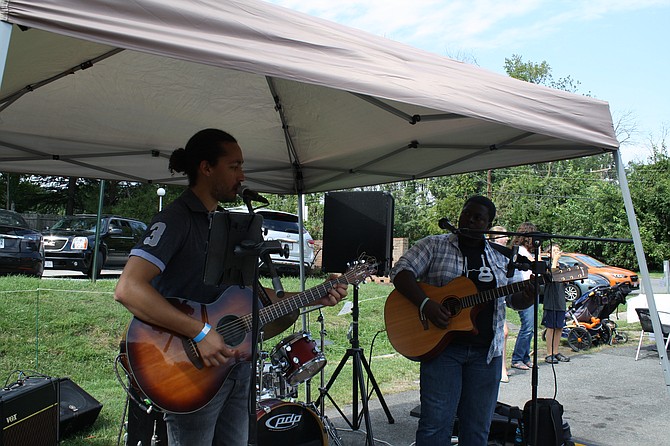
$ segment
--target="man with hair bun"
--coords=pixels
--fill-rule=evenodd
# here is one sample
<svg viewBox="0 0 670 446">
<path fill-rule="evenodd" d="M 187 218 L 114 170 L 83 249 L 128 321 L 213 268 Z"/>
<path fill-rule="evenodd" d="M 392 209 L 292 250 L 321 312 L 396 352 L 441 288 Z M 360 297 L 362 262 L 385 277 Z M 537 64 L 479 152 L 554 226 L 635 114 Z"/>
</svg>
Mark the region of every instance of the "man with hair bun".
<svg viewBox="0 0 670 446">
<path fill-rule="evenodd" d="M 214 302 L 228 286 L 204 285 L 203 274 L 211 213 L 219 209 L 219 202 L 231 202 L 235 200 L 241 184 L 245 180 L 242 150 L 233 136 L 219 129 L 204 129 L 192 136 L 185 147 L 173 151 L 169 161 L 169 171 L 185 174 L 188 178 L 188 188 L 176 199 L 154 217 L 144 237 L 134 248 L 117 284 L 114 298 L 123 305 L 137 318 L 147 323 L 176 333 L 195 342 L 205 368 L 221 366 L 238 352 L 228 347 L 222 335 L 199 320 L 175 308 L 164 297 L 178 297 L 205 304 Z M 250 378 L 251 368 L 245 363 L 232 368 L 225 381 L 211 401 L 196 412 L 185 414 L 165 413 L 168 430 L 168 445 L 173 446 L 242 446 L 248 444 Z M 337 284 L 315 303 L 325 305 L 335 305 L 346 296 L 346 285 Z"/>
</svg>

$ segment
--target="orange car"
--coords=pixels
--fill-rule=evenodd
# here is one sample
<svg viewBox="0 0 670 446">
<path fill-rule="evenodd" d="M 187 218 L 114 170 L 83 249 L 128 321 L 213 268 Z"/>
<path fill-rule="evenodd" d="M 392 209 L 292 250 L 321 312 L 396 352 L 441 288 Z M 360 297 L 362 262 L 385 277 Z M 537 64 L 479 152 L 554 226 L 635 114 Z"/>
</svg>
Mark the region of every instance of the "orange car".
<svg viewBox="0 0 670 446">
<path fill-rule="evenodd" d="M 589 274 L 597 274 L 602 276 L 609 280 L 611 286 L 621 283 L 626 283 L 630 285 L 632 289 L 639 289 L 639 279 L 637 274 L 629 270 L 617 267 L 607 265 L 596 259 L 585 254 L 577 253 L 562 253 L 559 262 L 569 266 L 585 266 L 588 270 Z"/>
</svg>

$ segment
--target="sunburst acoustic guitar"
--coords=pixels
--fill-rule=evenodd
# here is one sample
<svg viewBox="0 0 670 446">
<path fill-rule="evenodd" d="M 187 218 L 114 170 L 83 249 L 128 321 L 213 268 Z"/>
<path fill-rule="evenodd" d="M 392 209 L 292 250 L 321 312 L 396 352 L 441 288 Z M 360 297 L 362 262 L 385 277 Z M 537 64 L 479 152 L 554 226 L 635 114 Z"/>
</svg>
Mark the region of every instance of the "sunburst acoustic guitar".
<svg viewBox="0 0 670 446">
<path fill-rule="evenodd" d="M 240 363 L 250 361 L 251 352 L 252 302 L 252 288 L 228 287 L 212 304 L 202 304 L 183 299 L 169 298 L 170 302 L 181 311 L 210 324 L 222 335 L 227 345 L 239 352 L 238 356 L 217 367 L 204 367 L 200 359 L 196 343 L 190 339 L 135 318 L 130 321 L 125 337 L 125 349 L 129 371 L 138 388 L 156 406 L 165 411 L 177 413 L 189 413 L 200 409 L 212 399 L 224 383 L 231 370 Z M 371 262 L 359 262 L 339 277 L 310 289 L 285 298 L 275 304 L 259 309 L 259 326 L 263 326 L 278 318 L 310 304 L 322 297 L 336 284 L 357 284 L 376 272 L 376 264 Z"/>
</svg>

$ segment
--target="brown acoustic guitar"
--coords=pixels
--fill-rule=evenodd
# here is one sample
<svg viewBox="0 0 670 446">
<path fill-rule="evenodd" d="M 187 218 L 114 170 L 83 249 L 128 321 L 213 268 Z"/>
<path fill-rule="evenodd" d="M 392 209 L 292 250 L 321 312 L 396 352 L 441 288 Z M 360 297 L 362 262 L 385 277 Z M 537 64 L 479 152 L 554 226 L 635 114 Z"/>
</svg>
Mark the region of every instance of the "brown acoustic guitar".
<svg viewBox="0 0 670 446">
<path fill-rule="evenodd" d="M 224 383 L 231 370 L 240 363 L 250 361 L 251 352 L 252 306 L 252 288 L 228 287 L 212 304 L 202 304 L 183 299 L 169 298 L 170 303 L 183 312 L 210 324 L 222 336 L 229 347 L 237 350 L 239 355 L 216 367 L 204 367 L 195 342 L 178 334 L 133 318 L 128 327 L 124 340 L 129 371 L 137 387 L 153 404 L 164 411 L 178 413 L 190 413 L 202 408 L 212 399 Z M 376 272 L 376 264 L 366 262 L 355 265 L 340 277 L 289 297 L 259 310 L 259 327 L 264 325 L 299 308 L 306 306 L 326 295 L 335 284 L 357 284 Z"/>
<path fill-rule="evenodd" d="M 423 283 L 418 284 L 429 299 L 447 307 L 452 315 L 448 327 L 444 329 L 436 327 L 426 319 L 422 320 L 417 306 L 395 289 L 389 296 L 385 304 L 384 315 L 388 338 L 395 350 L 410 360 L 419 361 L 430 359 L 439 354 L 449 343 L 456 333 L 475 332 L 474 320 L 478 311 L 476 306 L 522 290 L 532 279 L 510 284 L 494 289 L 478 292 L 474 282 L 465 277 L 458 277 L 440 288 Z M 587 269 L 582 267 L 572 267 L 564 269 L 555 269 L 550 272 L 551 281 L 558 282 L 574 281 L 587 277 Z M 544 283 L 544 276 L 538 276 L 539 283 Z"/>
</svg>

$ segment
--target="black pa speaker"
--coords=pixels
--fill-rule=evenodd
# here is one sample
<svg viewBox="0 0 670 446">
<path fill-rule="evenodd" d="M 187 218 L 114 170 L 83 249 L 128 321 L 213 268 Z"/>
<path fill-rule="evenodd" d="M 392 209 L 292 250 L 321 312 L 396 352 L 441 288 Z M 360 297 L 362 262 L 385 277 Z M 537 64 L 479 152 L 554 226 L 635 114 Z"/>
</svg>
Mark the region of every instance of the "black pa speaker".
<svg viewBox="0 0 670 446">
<path fill-rule="evenodd" d="M 41 446 L 58 445 L 58 402 L 59 384 L 57 378 L 43 377 L 28 377 L 0 390 L 0 446 Z"/>
<path fill-rule="evenodd" d="M 333 192 L 325 194 L 324 215 L 323 250 L 323 270 L 327 272 L 345 272 L 348 264 L 363 254 L 374 257 L 378 263 L 377 275 L 384 276 L 388 274 L 392 263 L 393 237 L 393 223 L 394 205 L 393 198 L 389 193 L 372 191 L 362 191 L 358 192 Z"/>
<path fill-rule="evenodd" d="M 76 384 L 68 378 L 60 378 L 59 420 L 60 426 L 60 439 L 77 432 L 92 425 L 97 418 L 102 408 L 102 404 Z"/>
</svg>

